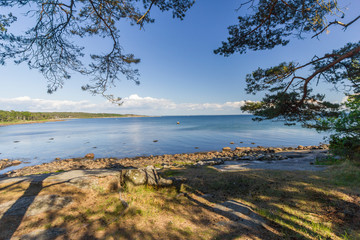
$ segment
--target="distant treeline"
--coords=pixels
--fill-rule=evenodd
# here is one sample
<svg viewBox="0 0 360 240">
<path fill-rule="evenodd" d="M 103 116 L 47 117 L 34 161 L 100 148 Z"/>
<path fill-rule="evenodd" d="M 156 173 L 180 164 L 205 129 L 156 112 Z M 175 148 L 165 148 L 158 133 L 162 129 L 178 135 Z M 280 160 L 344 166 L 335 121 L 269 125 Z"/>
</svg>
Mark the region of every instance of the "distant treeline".
<svg viewBox="0 0 360 240">
<path fill-rule="evenodd" d="M 68 112 L 39 112 L 17 111 L 4 111 L 0 110 L 0 122 L 10 122 L 27 121 L 31 121 L 48 120 L 53 119 L 76 118 L 96 118 L 119 117 L 134 117 L 139 115 L 127 114 L 126 115 L 120 114 L 97 113 Z"/>
</svg>

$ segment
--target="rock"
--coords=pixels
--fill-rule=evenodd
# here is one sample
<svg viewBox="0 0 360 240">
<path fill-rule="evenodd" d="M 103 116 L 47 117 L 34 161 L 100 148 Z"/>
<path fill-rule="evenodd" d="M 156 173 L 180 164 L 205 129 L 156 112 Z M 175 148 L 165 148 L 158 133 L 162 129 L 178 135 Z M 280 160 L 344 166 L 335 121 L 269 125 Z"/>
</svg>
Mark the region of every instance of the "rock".
<svg viewBox="0 0 360 240">
<path fill-rule="evenodd" d="M 304 146 L 300 145 L 295 149 L 300 150 L 304 150 Z"/>
<path fill-rule="evenodd" d="M 51 195 L 42 195 L 38 196 L 26 196 L 22 197 L 17 200 L 11 200 L 13 201 L 6 202 L 0 205 L 0 217 L 3 217 L 5 212 L 7 216 L 11 216 L 24 215 L 24 211 L 26 216 L 32 216 L 40 214 L 44 212 L 50 211 L 59 210 L 63 208 L 72 202 L 72 198 L 67 196 Z"/>
<path fill-rule="evenodd" d="M 230 142 L 230 144 L 234 144 L 234 142 Z"/>
<path fill-rule="evenodd" d="M 161 178 L 161 177 L 153 166 L 147 166 L 149 167 L 138 169 L 130 169 L 122 170 L 121 172 L 121 176 L 120 180 L 121 184 L 125 184 L 128 185 L 128 184 L 137 186 L 140 185 L 164 186 L 167 186 L 172 185 L 173 181 L 168 179 Z"/>
<path fill-rule="evenodd" d="M 22 163 L 21 161 L 17 160 L 2 159 L 1 161 L 0 159 L 0 170 L 3 169 L 4 169 L 8 167 L 18 165 Z"/>
<path fill-rule="evenodd" d="M 158 142 L 158 140 L 153 140 L 154 143 Z"/>
<path fill-rule="evenodd" d="M 221 158 L 213 158 L 215 159 L 205 160 L 199 161 L 194 165 L 198 166 L 211 165 L 209 166 L 216 165 L 224 164 L 224 160 Z"/>
<path fill-rule="evenodd" d="M 273 149 L 274 151 L 274 153 L 281 152 L 283 152 L 283 149 L 281 148 L 277 148 Z"/>
<path fill-rule="evenodd" d="M 237 147 L 236 146 L 235 151 L 241 151 L 242 152 L 251 150 L 251 148 L 249 147 Z"/>
<path fill-rule="evenodd" d="M 230 223 L 234 224 L 237 228 L 241 227 L 254 230 L 271 229 L 271 228 L 268 224 L 267 220 L 254 212 L 252 208 L 242 203 L 232 200 L 230 200 L 219 204 L 216 204 L 213 208 L 214 212 L 219 213 L 224 216 L 226 216 L 230 221 Z"/>
<path fill-rule="evenodd" d="M 323 144 L 319 146 L 319 149 L 329 149 L 329 145 L 325 144 Z"/>
<path fill-rule="evenodd" d="M 94 159 L 94 153 L 89 153 L 85 155 L 85 158 L 90 159 Z"/>
<path fill-rule="evenodd" d="M 231 148 L 229 147 L 223 147 L 222 150 L 224 152 L 230 152 L 231 150 Z"/>
</svg>

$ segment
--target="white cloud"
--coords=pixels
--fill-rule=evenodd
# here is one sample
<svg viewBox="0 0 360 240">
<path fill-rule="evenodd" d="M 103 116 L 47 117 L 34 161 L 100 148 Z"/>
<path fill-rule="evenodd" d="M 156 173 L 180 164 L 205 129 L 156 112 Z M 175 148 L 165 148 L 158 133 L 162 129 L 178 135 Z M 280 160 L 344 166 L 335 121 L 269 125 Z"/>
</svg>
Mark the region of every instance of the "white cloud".
<svg viewBox="0 0 360 240">
<path fill-rule="evenodd" d="M 3 110 L 31 111 L 59 111 L 94 112 L 130 113 L 138 114 L 153 115 L 200 114 L 241 114 L 240 106 L 244 105 L 245 101 L 218 103 L 176 103 L 168 99 L 149 97 L 142 97 L 136 94 L 134 94 L 127 97 L 123 98 L 123 103 L 120 107 L 114 104 L 108 102 L 94 103 L 87 100 L 80 101 L 60 100 L 38 99 L 26 96 L 6 99 L 4 98 L 0 98 L 0 109 Z"/>
</svg>

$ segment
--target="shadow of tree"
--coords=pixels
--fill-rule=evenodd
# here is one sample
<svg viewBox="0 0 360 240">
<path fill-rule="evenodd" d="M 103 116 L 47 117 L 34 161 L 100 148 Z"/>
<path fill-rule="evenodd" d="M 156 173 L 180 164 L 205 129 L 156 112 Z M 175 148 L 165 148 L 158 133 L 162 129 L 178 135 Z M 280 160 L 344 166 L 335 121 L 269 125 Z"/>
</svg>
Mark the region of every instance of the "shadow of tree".
<svg viewBox="0 0 360 240">
<path fill-rule="evenodd" d="M 359 215 L 360 209 L 360 204 L 344 200 L 338 195 L 332 192 L 333 186 L 326 186 L 327 179 L 314 177 L 315 173 L 302 171 L 291 172 L 255 170 L 244 172 L 221 172 L 208 168 L 197 168 L 184 171 L 185 176 L 187 179 L 188 190 L 198 194 L 202 194 L 209 195 L 208 200 L 213 203 L 219 203 L 237 200 L 251 204 L 253 209 L 258 212 L 269 220 L 271 226 L 281 232 L 282 237 L 299 239 L 316 238 L 340 238 L 347 229 L 360 229 Z M 332 208 L 333 212 L 332 216 L 327 216 L 326 212 L 328 208 Z M 332 223 L 327 225 L 321 222 L 327 222 Z"/>
<path fill-rule="evenodd" d="M 49 176 L 48 174 L 44 174 L 35 178 L 31 181 L 29 186 L 20 198 L 18 198 L 14 204 L 5 212 L 0 220 L 0 229 L 3 229 L 0 233 L 0 238 L 3 239 L 11 239 L 11 238 L 21 223 L 29 207 L 33 202 L 36 196 L 39 194 L 43 187 L 43 180 Z"/>
<path fill-rule="evenodd" d="M 208 167 L 188 168 L 178 171 L 177 176 L 187 179 L 185 183 L 176 190 L 174 186 L 167 190 L 162 188 L 144 188 L 138 196 L 144 195 L 146 202 L 141 201 L 125 210 L 116 193 L 99 193 L 105 202 L 91 206 L 83 205 L 84 209 L 76 209 L 72 212 L 60 211 L 50 211 L 46 213 L 43 222 L 55 223 L 58 218 L 64 220 L 44 230 L 44 234 L 59 229 L 66 229 L 60 239 L 169 239 L 290 239 L 341 238 L 346 229 L 360 229 L 359 213 L 360 209 L 360 204 L 345 200 L 331 190 L 332 185 L 318 184 L 318 181 L 326 182 L 326 178 L 315 177 L 316 173 L 308 172 L 291 172 L 252 170 L 245 172 L 219 172 Z M 0 220 L 0 229 L 9 229 L 8 233 L 0 233 L 0 239 L 10 239 L 18 228 L 29 207 L 41 190 L 64 182 L 55 183 L 44 186 L 43 181 L 50 175 L 43 175 L 32 181 L 24 193 L 6 212 Z M 176 217 L 186 220 L 186 225 L 172 223 Z M 149 208 L 155 209 L 163 215 L 158 215 L 153 211 L 145 211 L 142 204 Z M 14 209 L 20 209 L 20 215 L 13 215 Z M 198 232 L 194 232 L 191 226 L 198 227 Z M 157 218 L 163 218 L 160 224 Z M 29 198 L 24 205 L 24 198 Z M 327 225 L 321 222 L 331 222 Z M 94 173 L 101 174 L 100 170 Z"/>
</svg>

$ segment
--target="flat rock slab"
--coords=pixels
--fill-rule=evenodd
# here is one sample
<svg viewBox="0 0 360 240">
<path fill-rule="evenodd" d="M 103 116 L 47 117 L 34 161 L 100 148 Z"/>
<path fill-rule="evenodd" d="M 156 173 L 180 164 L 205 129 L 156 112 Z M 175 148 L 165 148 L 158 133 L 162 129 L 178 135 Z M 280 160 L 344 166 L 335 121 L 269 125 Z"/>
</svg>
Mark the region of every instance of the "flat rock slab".
<svg viewBox="0 0 360 240">
<path fill-rule="evenodd" d="M 74 170 L 56 173 L 50 173 L 44 174 L 32 175 L 21 177 L 8 177 L 0 178 L 0 184 L 6 184 L 16 182 L 52 182 L 56 182 L 77 181 L 78 179 L 90 177 L 97 177 L 116 176 L 120 174 L 118 170 L 104 169 L 96 169 L 92 170 Z"/>
<path fill-rule="evenodd" d="M 325 170 L 326 166 L 313 165 L 317 157 L 324 157 L 327 152 L 321 151 L 316 151 L 313 152 L 307 151 L 302 152 L 285 152 L 280 154 L 290 158 L 284 160 L 264 161 L 251 160 L 231 161 L 225 161 L 223 165 L 218 165 L 212 166 L 220 171 L 238 171 L 252 169 L 264 169 L 275 170 L 298 171 L 318 171 Z"/>
<path fill-rule="evenodd" d="M 213 209 L 216 212 L 227 217 L 232 221 L 226 224 L 228 225 L 235 226 L 240 226 L 254 231 L 261 230 L 265 228 L 269 229 L 270 228 L 267 224 L 266 220 L 256 213 L 248 206 L 239 202 L 232 200 L 230 200 L 214 206 Z M 219 222 L 218 225 L 224 225 L 226 222 Z"/>
<path fill-rule="evenodd" d="M 10 216 L 30 216 L 37 215 L 44 212 L 54 210 L 59 210 L 71 203 L 72 201 L 71 197 L 55 195 L 42 195 L 38 196 L 25 196 L 18 199 L 7 202 L 0 204 L 0 218 Z"/>
</svg>

